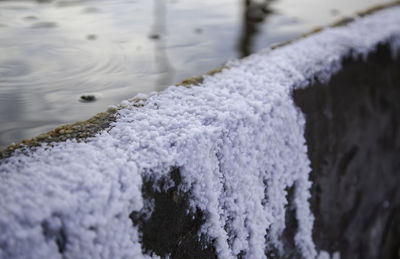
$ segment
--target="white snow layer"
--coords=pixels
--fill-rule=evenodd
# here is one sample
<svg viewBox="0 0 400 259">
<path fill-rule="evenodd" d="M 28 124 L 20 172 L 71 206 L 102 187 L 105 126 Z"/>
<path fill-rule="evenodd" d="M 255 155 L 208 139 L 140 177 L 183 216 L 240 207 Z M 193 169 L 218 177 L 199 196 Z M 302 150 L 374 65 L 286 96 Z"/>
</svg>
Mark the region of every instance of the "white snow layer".
<svg viewBox="0 0 400 259">
<path fill-rule="evenodd" d="M 317 254 L 312 238 L 313 216 L 309 207 L 310 169 L 304 135 L 305 119 L 291 98 L 292 89 L 308 86 L 315 76 L 325 81 L 340 68 L 342 58 L 350 54 L 367 54 L 381 42 L 390 42 L 396 50 L 400 44 L 400 8 L 396 7 L 361 18 L 343 27 L 331 28 L 273 51 L 269 50 L 229 64 L 229 68 L 218 74 L 207 77 L 201 85 L 190 88 L 172 87 L 158 94 L 152 94 L 140 109 L 132 105 L 120 111 L 112 129 L 101 133 L 87 143 L 68 142 L 55 144 L 51 149 L 43 147 L 29 154 L 18 153 L 0 162 L 0 258 L 143 258 L 137 229 L 133 226 L 128 214 L 142 208 L 141 186 L 143 174 L 166 175 L 172 167 L 180 167 L 183 179 L 183 188 L 193 193 L 192 206 L 203 210 L 207 218 L 201 231 L 216 241 L 216 247 L 219 258 L 234 258 L 242 249 L 248 258 L 265 258 L 265 246 L 280 247 L 280 235 L 284 229 L 288 187 L 295 186 L 294 201 L 299 228 L 294 242 L 305 258 L 315 258 Z"/>
</svg>

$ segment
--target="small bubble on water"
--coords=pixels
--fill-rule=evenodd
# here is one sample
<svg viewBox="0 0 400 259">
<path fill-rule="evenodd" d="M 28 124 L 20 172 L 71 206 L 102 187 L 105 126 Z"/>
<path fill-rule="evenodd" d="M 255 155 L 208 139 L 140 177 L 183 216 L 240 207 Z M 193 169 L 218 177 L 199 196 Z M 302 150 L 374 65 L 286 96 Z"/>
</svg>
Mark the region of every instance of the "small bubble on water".
<svg viewBox="0 0 400 259">
<path fill-rule="evenodd" d="M 96 40 L 97 39 L 97 35 L 94 34 L 90 34 L 86 36 L 86 39 L 89 40 Z"/>
<path fill-rule="evenodd" d="M 57 23 L 53 22 L 36 22 L 38 23 L 34 23 L 31 27 L 32 28 L 38 28 L 36 29 L 45 28 L 53 28 L 57 27 Z"/>
<path fill-rule="evenodd" d="M 38 17 L 31 15 L 30 16 L 26 16 L 22 19 L 24 20 L 31 21 L 38 20 Z"/>
<path fill-rule="evenodd" d="M 149 35 L 149 38 L 153 40 L 157 40 L 160 39 L 160 35 L 158 34 L 153 34 Z"/>
<path fill-rule="evenodd" d="M 93 95 L 87 94 L 89 95 L 81 95 L 80 97 L 80 101 L 83 102 L 92 102 L 96 100 L 96 97 Z"/>
<path fill-rule="evenodd" d="M 99 13 L 100 13 L 100 9 L 99 9 L 95 7 L 88 7 L 84 9 L 83 12 L 88 14 Z"/>
</svg>

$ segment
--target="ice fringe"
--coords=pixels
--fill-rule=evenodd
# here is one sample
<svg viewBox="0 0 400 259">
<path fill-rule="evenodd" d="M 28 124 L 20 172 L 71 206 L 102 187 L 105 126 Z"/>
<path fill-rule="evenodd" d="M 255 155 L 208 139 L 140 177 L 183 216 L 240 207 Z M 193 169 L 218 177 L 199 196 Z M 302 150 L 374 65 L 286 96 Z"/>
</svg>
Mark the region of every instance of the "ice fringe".
<svg viewBox="0 0 400 259">
<path fill-rule="evenodd" d="M 307 86 L 315 78 L 326 80 L 340 68 L 343 57 L 350 55 L 364 55 L 372 50 L 381 42 L 390 42 L 398 50 L 400 41 L 400 8 L 396 7 L 375 13 L 342 27 L 326 29 L 309 37 L 272 51 L 266 51 L 232 63 L 221 73 L 206 78 L 202 84 L 191 88 L 171 87 L 161 93 L 150 96 L 142 108 L 129 107 L 119 111 L 117 122 L 109 132 L 103 132 L 86 143 L 65 142 L 56 144 L 53 148 L 40 148 L 31 154 L 18 153 L 0 162 L 0 258 L 140 258 L 148 256 L 142 254 L 137 231 L 130 222 L 129 213 L 144 206 L 141 195 L 142 175 L 150 172 L 156 176 L 166 175 L 172 167 L 180 167 L 183 179 L 183 189 L 190 190 L 193 196 L 191 206 L 202 208 L 208 219 L 201 230 L 214 240 L 219 258 L 233 258 L 242 250 L 248 258 L 265 258 L 265 246 L 281 247 L 279 237 L 285 227 L 286 191 L 288 187 L 295 186 L 294 200 L 299 228 L 294 241 L 304 258 L 315 258 L 317 254 L 312 238 L 313 217 L 308 204 L 310 183 L 308 176 L 310 170 L 304 136 L 305 119 L 290 97 L 293 89 Z"/>
</svg>

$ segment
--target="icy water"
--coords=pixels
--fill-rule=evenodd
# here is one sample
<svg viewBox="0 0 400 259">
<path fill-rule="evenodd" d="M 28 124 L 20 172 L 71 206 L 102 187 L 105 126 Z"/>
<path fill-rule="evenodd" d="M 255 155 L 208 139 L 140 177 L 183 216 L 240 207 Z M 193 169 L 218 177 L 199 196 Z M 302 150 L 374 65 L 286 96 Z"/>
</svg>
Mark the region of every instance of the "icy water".
<svg viewBox="0 0 400 259">
<path fill-rule="evenodd" d="M 86 119 L 106 109 L 108 105 L 115 104 L 140 92 L 159 91 L 188 77 L 201 74 L 218 67 L 226 61 L 247 55 L 276 43 L 289 40 L 309 31 L 318 25 L 326 25 L 342 17 L 352 15 L 357 11 L 388 1 L 368 0 L 291 0 L 261 1 L 246 8 L 245 0 L 169 0 L 66 0 L 8 1 L 0 0 L 0 148 L 19 140 L 32 137 L 62 124 Z M 85 94 L 95 95 L 96 101 L 82 102 L 80 97 Z"/>
</svg>

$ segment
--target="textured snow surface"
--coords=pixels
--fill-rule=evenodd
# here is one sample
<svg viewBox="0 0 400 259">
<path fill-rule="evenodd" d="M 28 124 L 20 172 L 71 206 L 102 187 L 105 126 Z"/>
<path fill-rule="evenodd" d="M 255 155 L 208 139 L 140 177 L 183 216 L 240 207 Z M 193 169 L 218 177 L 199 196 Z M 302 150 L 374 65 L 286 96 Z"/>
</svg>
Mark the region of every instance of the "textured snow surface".
<svg viewBox="0 0 400 259">
<path fill-rule="evenodd" d="M 111 130 L 103 132 L 86 143 L 57 143 L 52 149 L 40 148 L 33 153 L 20 153 L 0 162 L 0 258 L 143 258 L 137 231 L 129 219 L 130 212 L 142 209 L 141 185 L 143 174 L 152 174 L 156 177 L 166 175 L 172 167 L 180 167 L 183 179 L 183 189 L 193 193 L 191 205 L 202 209 L 208 218 L 201 231 L 216 241 L 217 252 L 220 258 L 233 258 L 243 249 L 247 258 L 265 258 L 265 246 L 281 247 L 279 237 L 285 227 L 286 191 L 288 187 L 295 186 L 294 201 L 299 227 L 294 241 L 305 258 L 315 258 L 317 254 L 312 238 L 313 216 L 308 205 L 310 182 L 308 178 L 310 170 L 304 135 L 305 118 L 293 102 L 291 95 L 292 89 L 308 86 L 314 77 L 325 81 L 340 68 L 342 58 L 351 54 L 366 54 L 381 42 L 390 42 L 396 50 L 400 42 L 400 7 L 375 13 L 343 27 L 326 29 L 317 34 L 272 51 L 267 50 L 240 61 L 233 62 L 221 73 L 206 78 L 202 84 L 191 88 L 171 87 L 161 93 L 151 95 L 141 108 L 129 107 L 119 111 L 118 119 Z"/>
</svg>

